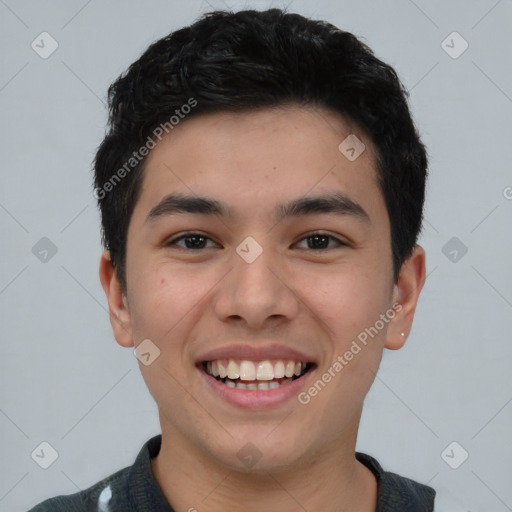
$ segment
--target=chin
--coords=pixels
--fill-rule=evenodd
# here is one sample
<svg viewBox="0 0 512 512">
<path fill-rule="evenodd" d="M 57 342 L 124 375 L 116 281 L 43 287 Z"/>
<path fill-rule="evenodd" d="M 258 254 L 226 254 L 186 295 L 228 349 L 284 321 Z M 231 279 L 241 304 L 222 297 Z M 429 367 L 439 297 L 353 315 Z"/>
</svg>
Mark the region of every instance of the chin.
<svg viewBox="0 0 512 512">
<path fill-rule="evenodd" d="M 235 435 L 235 440 L 230 438 L 227 445 L 210 452 L 217 461 L 231 470 L 242 473 L 268 475 L 268 472 L 272 472 L 289 470 L 292 465 L 295 469 L 299 461 L 306 458 L 305 448 L 309 445 L 290 435 L 285 436 L 281 435 L 272 439 L 272 434 L 268 435 L 268 432 L 272 432 L 272 428 L 266 429 L 259 427 L 257 435 Z"/>
</svg>

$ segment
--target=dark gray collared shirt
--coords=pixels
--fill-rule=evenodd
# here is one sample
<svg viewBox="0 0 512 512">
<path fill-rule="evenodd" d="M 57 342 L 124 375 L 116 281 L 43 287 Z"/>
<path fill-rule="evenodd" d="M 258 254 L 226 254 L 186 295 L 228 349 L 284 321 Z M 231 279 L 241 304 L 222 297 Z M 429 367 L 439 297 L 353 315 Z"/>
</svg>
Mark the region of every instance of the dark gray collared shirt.
<svg viewBox="0 0 512 512">
<path fill-rule="evenodd" d="M 70 495 L 51 498 L 33 508 L 28 512 L 174 512 L 168 503 L 152 472 L 151 459 L 158 455 L 161 444 L 161 435 L 157 435 L 145 443 L 132 466 L 126 467 L 83 491 Z M 432 512 L 434 508 L 435 491 L 430 487 L 393 473 L 384 471 L 376 459 L 363 453 L 356 452 L 356 458 L 373 472 L 378 482 L 378 504 L 376 512 Z M 194 504 L 190 504 L 193 511 Z"/>
</svg>

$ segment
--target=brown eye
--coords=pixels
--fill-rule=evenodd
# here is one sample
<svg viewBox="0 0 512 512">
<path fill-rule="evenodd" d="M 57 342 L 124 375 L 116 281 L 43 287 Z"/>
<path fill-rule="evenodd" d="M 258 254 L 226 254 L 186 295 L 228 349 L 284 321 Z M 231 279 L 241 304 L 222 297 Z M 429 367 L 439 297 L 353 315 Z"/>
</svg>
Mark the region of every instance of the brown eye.
<svg viewBox="0 0 512 512">
<path fill-rule="evenodd" d="M 164 245 L 167 247 L 176 246 L 183 249 L 190 249 L 195 250 L 208 248 L 206 246 L 207 240 L 212 241 L 210 238 L 205 236 L 200 233 L 191 232 L 182 235 L 171 240 Z M 177 244 L 183 240 L 184 245 Z"/>
<path fill-rule="evenodd" d="M 335 237 L 334 236 L 322 233 L 313 233 L 300 240 L 300 242 L 306 240 L 308 249 L 318 250 L 322 250 L 331 249 L 342 246 L 346 246 L 346 244 Z M 334 241 L 335 245 L 330 247 L 329 245 L 331 241 Z"/>
</svg>

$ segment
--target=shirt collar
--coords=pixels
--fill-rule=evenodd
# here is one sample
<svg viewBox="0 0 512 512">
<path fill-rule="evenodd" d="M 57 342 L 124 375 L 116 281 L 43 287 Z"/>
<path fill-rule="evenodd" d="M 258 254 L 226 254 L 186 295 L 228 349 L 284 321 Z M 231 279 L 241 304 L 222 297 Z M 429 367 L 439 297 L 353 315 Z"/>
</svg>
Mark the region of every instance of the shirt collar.
<svg viewBox="0 0 512 512">
<path fill-rule="evenodd" d="M 154 476 L 151 464 L 151 460 L 157 456 L 160 450 L 161 444 L 161 433 L 146 442 L 140 451 L 130 471 L 127 482 L 130 499 L 130 503 L 133 503 L 133 512 L 173 512 L 163 493 Z"/>
<path fill-rule="evenodd" d="M 413 510 L 419 512 L 430 512 L 434 510 L 434 501 L 436 493 L 434 489 L 426 485 L 421 484 L 410 479 L 391 472 L 384 471 L 382 467 L 376 459 L 366 454 L 360 452 L 356 452 L 356 459 L 373 472 L 378 484 L 378 491 L 377 508 L 376 512 L 392 512 L 398 510 Z"/>
</svg>

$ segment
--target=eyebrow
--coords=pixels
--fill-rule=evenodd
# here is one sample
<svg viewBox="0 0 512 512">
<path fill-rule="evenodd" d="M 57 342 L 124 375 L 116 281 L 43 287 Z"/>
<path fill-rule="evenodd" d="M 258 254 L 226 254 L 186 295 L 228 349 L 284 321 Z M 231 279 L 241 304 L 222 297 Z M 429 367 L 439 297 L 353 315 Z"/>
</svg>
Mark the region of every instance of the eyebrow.
<svg viewBox="0 0 512 512">
<path fill-rule="evenodd" d="M 328 214 L 349 215 L 369 223 L 371 218 L 361 205 L 340 192 L 331 194 L 298 198 L 283 204 L 278 204 L 275 209 L 275 217 L 277 222 L 293 217 L 326 213 Z M 197 196 L 191 196 L 173 193 L 166 196 L 149 212 L 146 222 L 154 220 L 163 216 L 184 213 L 234 218 L 233 212 L 227 204 L 212 198 Z"/>
</svg>

